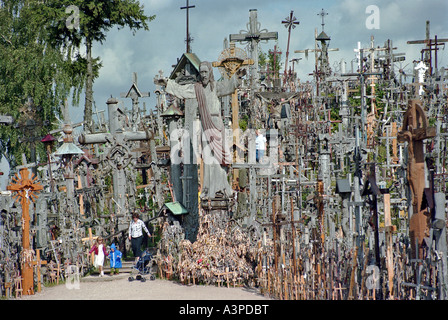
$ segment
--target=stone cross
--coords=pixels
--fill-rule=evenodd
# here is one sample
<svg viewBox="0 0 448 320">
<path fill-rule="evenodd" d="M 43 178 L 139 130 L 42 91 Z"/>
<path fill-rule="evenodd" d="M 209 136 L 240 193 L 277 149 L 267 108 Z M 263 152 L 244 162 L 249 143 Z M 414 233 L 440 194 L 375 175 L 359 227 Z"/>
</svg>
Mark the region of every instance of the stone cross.
<svg viewBox="0 0 448 320">
<path fill-rule="evenodd" d="M 113 177 L 114 193 L 114 199 L 117 204 L 119 213 L 118 223 L 119 229 L 123 229 L 127 224 L 126 218 L 121 217 L 126 217 L 125 207 L 126 199 L 126 183 L 125 168 L 130 164 L 132 156 L 128 146 L 126 145 L 127 141 L 147 141 L 153 138 L 153 133 L 146 131 L 123 131 L 119 122 L 119 118 L 118 99 L 111 98 L 107 100 L 109 120 L 109 126 L 110 132 L 106 133 L 84 134 L 80 135 L 78 139 L 81 144 L 95 144 L 108 142 L 111 144 L 106 153 L 106 159 L 114 171 Z"/>
<path fill-rule="evenodd" d="M 30 221 L 29 208 L 30 202 L 34 202 L 38 197 L 34 193 L 40 191 L 43 189 L 42 185 L 36 182 L 37 178 L 29 175 L 30 173 L 26 167 L 21 169 L 19 174 L 12 178 L 13 181 L 6 189 L 17 193 L 16 198 L 16 202 L 20 202 L 22 209 L 22 254 L 21 252 L 22 260 L 22 275 L 23 279 L 22 288 L 25 295 L 34 293 L 32 260 L 31 255 L 32 250 L 30 247 L 30 234 L 29 225 Z"/>
<path fill-rule="evenodd" d="M 229 48 L 223 51 L 222 56 L 226 56 L 225 58 L 219 61 L 212 63 L 213 67 L 219 67 L 225 69 L 226 78 L 230 79 L 239 69 L 248 66 L 253 65 L 254 62 L 253 59 L 244 59 L 244 57 L 238 57 L 235 51 L 235 43 L 231 42 Z M 239 107 L 237 89 L 235 91 L 232 95 L 231 103 L 232 109 L 232 119 L 233 141 L 234 145 L 239 143 L 239 121 L 238 117 L 239 113 Z"/>
<path fill-rule="evenodd" d="M 258 42 L 265 40 L 278 40 L 278 32 L 269 32 L 265 29 L 260 30 L 260 22 L 257 21 L 257 9 L 252 9 L 248 11 L 250 15 L 249 19 L 249 23 L 247 23 L 247 30 L 241 30 L 239 34 L 230 34 L 229 39 L 232 42 L 238 42 L 249 43 L 250 47 L 251 59 L 255 62 L 250 68 L 250 75 L 252 87 L 254 88 L 258 87 L 258 82 L 259 78 L 258 71 Z"/>
</svg>

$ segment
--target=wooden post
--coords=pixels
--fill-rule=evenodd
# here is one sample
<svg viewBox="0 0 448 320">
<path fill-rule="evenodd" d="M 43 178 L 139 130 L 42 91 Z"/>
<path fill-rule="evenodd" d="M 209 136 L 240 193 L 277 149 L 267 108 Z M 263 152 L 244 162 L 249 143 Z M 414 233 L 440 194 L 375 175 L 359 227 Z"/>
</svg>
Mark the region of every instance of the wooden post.
<svg viewBox="0 0 448 320">
<path fill-rule="evenodd" d="M 354 251 L 352 267 L 350 282 L 349 292 L 349 296 L 348 299 L 350 300 L 354 300 L 354 291 L 353 293 L 355 281 L 355 276 L 357 265 L 357 253 L 358 249 L 355 245 Z"/>
<path fill-rule="evenodd" d="M 394 230 L 394 227 L 391 222 L 390 203 L 390 194 L 385 192 L 384 197 L 384 208 L 385 222 L 386 244 L 386 265 L 388 273 L 389 289 L 389 294 L 391 299 L 393 299 L 393 286 L 394 270 L 393 261 L 392 234 Z"/>
<path fill-rule="evenodd" d="M 24 168 L 20 170 L 20 177 L 18 173 L 17 175 L 11 179 L 15 182 L 7 186 L 7 190 L 17 192 L 16 198 L 16 202 L 20 202 L 22 209 L 22 254 L 21 252 L 22 260 L 22 282 L 23 280 L 22 288 L 25 295 L 34 294 L 33 283 L 33 273 L 30 243 L 30 239 L 29 224 L 30 220 L 29 211 L 29 207 L 30 201 L 35 201 L 38 197 L 33 193 L 43 189 L 42 185 L 36 183 L 37 177 L 33 177 L 32 173 L 30 178 L 28 168 Z"/>
</svg>

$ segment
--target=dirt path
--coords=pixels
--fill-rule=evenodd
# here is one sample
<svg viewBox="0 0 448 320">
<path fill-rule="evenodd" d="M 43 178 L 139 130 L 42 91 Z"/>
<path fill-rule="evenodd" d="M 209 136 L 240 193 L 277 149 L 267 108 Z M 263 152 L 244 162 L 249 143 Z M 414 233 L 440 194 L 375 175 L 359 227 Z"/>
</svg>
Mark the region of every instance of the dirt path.
<svg viewBox="0 0 448 320">
<path fill-rule="evenodd" d="M 64 284 L 51 287 L 43 287 L 41 292 L 30 296 L 23 296 L 22 300 L 269 300 L 269 298 L 260 295 L 257 289 L 245 288 L 233 288 L 197 285 L 186 286 L 167 280 L 147 280 L 146 282 L 136 281 L 128 281 L 127 277 L 123 276 L 112 281 L 107 281 L 111 279 L 100 279 L 89 281 L 80 281 L 78 289 L 70 287 Z"/>
</svg>

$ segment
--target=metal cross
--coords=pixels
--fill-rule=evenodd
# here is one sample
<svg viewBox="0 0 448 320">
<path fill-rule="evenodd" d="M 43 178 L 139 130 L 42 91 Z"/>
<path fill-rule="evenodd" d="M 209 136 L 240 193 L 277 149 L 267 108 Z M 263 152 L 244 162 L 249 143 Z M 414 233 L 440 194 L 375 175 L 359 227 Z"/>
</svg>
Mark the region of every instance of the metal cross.
<svg viewBox="0 0 448 320">
<path fill-rule="evenodd" d="M 289 17 L 285 18 L 286 19 L 282 21 L 282 23 L 288 30 L 288 34 L 287 49 L 286 53 L 285 72 L 284 70 L 285 76 L 284 81 L 286 81 L 287 66 L 288 64 L 289 51 L 290 37 L 291 29 L 293 29 L 301 22 L 297 21 L 296 22 L 296 18 L 293 14 L 293 10 L 291 10 L 290 15 Z"/>
<path fill-rule="evenodd" d="M 328 15 L 328 13 L 324 11 L 323 7 L 321 11 L 321 12 L 316 15 L 320 15 L 322 20 L 322 24 L 321 22 L 322 27 L 322 31 L 324 31 L 324 24 L 325 26 L 324 19 L 325 15 Z"/>
<path fill-rule="evenodd" d="M 186 9 L 186 53 L 190 53 L 191 52 L 190 43 L 192 40 L 191 36 L 190 38 L 189 27 L 189 9 L 191 8 L 195 8 L 194 4 L 193 6 L 190 6 L 189 4 L 189 0 L 186 0 L 186 6 L 180 8 L 182 11 L 182 9 Z"/>
</svg>

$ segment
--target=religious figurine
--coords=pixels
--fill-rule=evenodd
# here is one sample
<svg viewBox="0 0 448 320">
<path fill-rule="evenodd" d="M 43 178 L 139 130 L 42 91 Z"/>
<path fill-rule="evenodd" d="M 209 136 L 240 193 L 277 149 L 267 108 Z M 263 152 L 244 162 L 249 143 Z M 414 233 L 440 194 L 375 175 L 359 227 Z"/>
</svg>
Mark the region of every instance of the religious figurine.
<svg viewBox="0 0 448 320">
<path fill-rule="evenodd" d="M 217 82 L 214 79 L 212 66 L 210 62 L 204 61 L 199 65 L 200 78 L 200 82 L 192 84 L 185 84 L 181 85 L 170 79 L 155 79 L 156 84 L 166 86 L 166 92 L 181 99 L 196 99 L 198 103 L 199 115 L 201 123 L 203 143 L 207 144 L 202 147 L 202 158 L 204 162 L 204 172 L 203 183 L 201 193 L 203 198 L 207 197 L 212 198 L 217 196 L 217 192 L 226 197 L 231 196 L 232 190 L 228 180 L 227 168 L 232 160 L 232 156 L 230 148 L 230 142 L 226 138 L 223 121 L 221 114 L 221 106 L 220 97 L 232 94 L 241 83 L 240 78 L 245 75 L 245 70 L 241 69 L 229 79 Z"/>
</svg>

